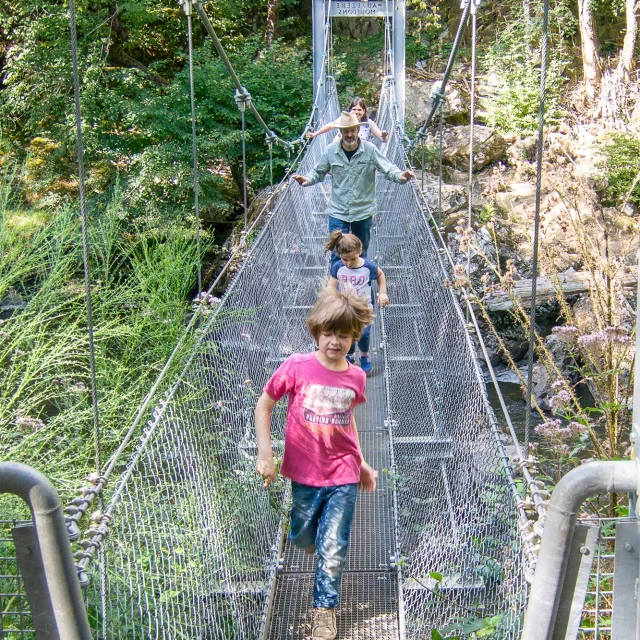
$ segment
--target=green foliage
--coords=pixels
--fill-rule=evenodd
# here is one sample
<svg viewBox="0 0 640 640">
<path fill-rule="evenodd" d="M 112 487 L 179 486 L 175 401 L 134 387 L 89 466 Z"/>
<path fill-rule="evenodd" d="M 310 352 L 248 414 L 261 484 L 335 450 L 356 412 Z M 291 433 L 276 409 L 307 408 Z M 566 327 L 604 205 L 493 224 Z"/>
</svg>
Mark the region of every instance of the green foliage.
<svg viewBox="0 0 640 640">
<path fill-rule="evenodd" d="M 87 330 L 80 231 L 77 211 L 67 208 L 25 232 L 24 226 L 14 224 L 17 218 L 5 205 L 0 211 L 0 297 L 18 308 L 11 316 L 4 310 L 0 325 L 0 459 L 26 462 L 48 475 L 64 493 L 75 490 L 78 480 L 93 467 L 92 414 L 89 395 Z M 93 313 L 103 457 L 117 447 L 135 412 L 182 333 L 189 308 L 185 300 L 195 281 L 197 258 L 193 234 L 174 225 L 160 234 L 155 229 L 133 231 L 122 212 L 122 201 L 117 192 L 106 207 L 89 221 L 93 286 Z M 193 344 L 187 339 L 185 351 Z M 181 366 L 181 355 L 174 366 Z M 209 248 L 205 237 L 203 249 Z"/>
<path fill-rule="evenodd" d="M 478 215 L 478 219 L 481 223 L 485 224 L 493 220 L 496 214 L 496 209 L 495 205 L 491 202 L 487 202 L 482 208 Z"/>
<path fill-rule="evenodd" d="M 501 26 L 495 43 L 482 58 L 480 64 L 484 67 L 486 72 L 493 75 L 497 84 L 497 90 L 488 105 L 488 121 L 491 126 L 495 126 L 505 131 L 521 134 L 529 134 L 538 130 L 540 95 L 540 51 L 541 21 L 537 19 L 529 25 L 521 20 L 509 22 Z M 545 123 L 557 123 L 561 115 L 560 102 L 561 91 L 565 83 L 564 70 L 567 63 L 562 48 L 550 46 L 549 51 L 546 84 Z"/>
<path fill-rule="evenodd" d="M 118 180 L 130 220 L 154 218 L 159 228 L 193 210 L 193 193 L 189 80 L 185 43 L 185 19 L 177 4 L 169 6 L 158 0 L 119 4 L 115 15 L 111 6 L 80 3 L 77 7 L 78 43 L 81 79 L 83 129 L 89 193 L 101 196 Z M 3 139 L 10 142 L 15 159 L 28 160 L 28 170 L 21 186 L 27 199 L 38 204 L 57 205 L 76 195 L 75 120 L 73 102 L 68 16 L 66 6 L 51 3 L 40 7 L 28 5 L 13 26 L 17 45 L 9 49 L 6 57 L 0 99 L 0 114 L 4 122 Z M 267 5 L 253 0 L 208 5 L 215 27 L 229 38 L 224 42 L 238 75 L 267 124 L 285 140 L 299 137 L 310 112 L 312 76 L 307 52 L 278 41 L 266 50 L 259 26 Z M 194 75 L 199 162 L 200 209 L 205 224 L 232 218 L 241 197 L 241 157 L 240 114 L 234 101 L 235 86 L 198 22 L 194 17 L 195 62 Z M 254 189 L 264 186 L 269 180 L 268 152 L 262 131 L 250 113 L 246 113 L 248 177 Z M 274 155 L 274 175 L 277 180 L 287 163 L 284 150 L 277 148 Z"/>
<path fill-rule="evenodd" d="M 606 159 L 600 168 L 606 180 L 605 197 L 605 205 L 612 206 L 627 199 L 636 206 L 640 206 L 640 181 L 638 177 L 640 173 L 640 139 L 629 135 L 615 135 L 612 143 L 605 146 L 602 151 Z"/>
</svg>

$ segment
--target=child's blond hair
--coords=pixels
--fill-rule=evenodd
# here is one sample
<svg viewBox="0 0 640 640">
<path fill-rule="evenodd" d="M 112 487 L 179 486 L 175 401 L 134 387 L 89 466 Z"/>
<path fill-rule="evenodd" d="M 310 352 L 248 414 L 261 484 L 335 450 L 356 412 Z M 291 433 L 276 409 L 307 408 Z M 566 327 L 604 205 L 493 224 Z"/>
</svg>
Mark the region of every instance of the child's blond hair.
<svg viewBox="0 0 640 640">
<path fill-rule="evenodd" d="M 312 336 L 317 340 L 321 332 L 335 332 L 353 336 L 354 339 L 358 339 L 365 327 L 373 323 L 374 316 L 373 311 L 367 301 L 360 297 L 354 292 L 340 292 L 330 285 L 326 285 L 318 294 L 317 300 L 307 317 L 307 326 Z"/>
</svg>

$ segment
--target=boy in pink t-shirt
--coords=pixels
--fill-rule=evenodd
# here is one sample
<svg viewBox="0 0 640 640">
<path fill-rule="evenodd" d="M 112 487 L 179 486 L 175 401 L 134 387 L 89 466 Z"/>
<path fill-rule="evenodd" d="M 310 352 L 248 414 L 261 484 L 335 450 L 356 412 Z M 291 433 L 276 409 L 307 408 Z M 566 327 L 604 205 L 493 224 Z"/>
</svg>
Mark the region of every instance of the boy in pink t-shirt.
<svg viewBox="0 0 640 640">
<path fill-rule="evenodd" d="M 349 363 L 345 357 L 352 343 L 373 320 L 372 310 L 368 303 L 352 293 L 341 293 L 329 287 L 322 292 L 307 318 L 307 327 L 319 346 L 317 352 L 309 354 L 294 354 L 283 363 L 266 384 L 256 407 L 255 418 L 258 459 L 256 470 L 265 480 L 265 488 L 276 478 L 276 472 L 270 437 L 271 413 L 277 402 L 286 394 L 289 400 L 286 423 L 284 456 L 280 469 L 282 475 L 292 480 L 292 500 L 290 538 L 295 544 L 310 553 L 318 553 L 313 594 L 314 619 L 312 638 L 333 640 L 337 634 L 335 611 L 338 605 L 340 584 L 345 562 L 358 485 L 365 491 L 375 491 L 377 474 L 362 457 L 353 410 L 356 404 L 365 402 L 366 377 L 362 370 Z"/>
</svg>

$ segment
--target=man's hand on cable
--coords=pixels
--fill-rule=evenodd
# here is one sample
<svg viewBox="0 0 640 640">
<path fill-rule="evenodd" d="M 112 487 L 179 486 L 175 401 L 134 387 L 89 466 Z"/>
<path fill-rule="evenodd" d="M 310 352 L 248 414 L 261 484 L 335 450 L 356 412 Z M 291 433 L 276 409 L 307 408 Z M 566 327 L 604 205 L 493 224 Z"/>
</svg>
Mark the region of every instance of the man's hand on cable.
<svg viewBox="0 0 640 640">
<path fill-rule="evenodd" d="M 411 178 L 415 177 L 415 175 L 412 171 L 408 170 L 404 171 L 400 177 L 401 177 L 402 182 L 406 182 L 410 180 Z"/>
<path fill-rule="evenodd" d="M 292 175 L 292 179 L 296 181 L 299 185 L 303 186 L 303 187 L 308 185 L 308 179 L 303 176 L 296 174 Z"/>
</svg>

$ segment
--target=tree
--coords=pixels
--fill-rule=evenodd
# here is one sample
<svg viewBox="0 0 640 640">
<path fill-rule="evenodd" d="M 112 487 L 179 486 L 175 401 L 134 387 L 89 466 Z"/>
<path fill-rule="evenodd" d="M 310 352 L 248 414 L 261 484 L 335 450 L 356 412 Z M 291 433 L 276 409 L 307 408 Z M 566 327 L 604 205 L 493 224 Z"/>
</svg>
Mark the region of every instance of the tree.
<svg viewBox="0 0 640 640">
<path fill-rule="evenodd" d="M 587 95 L 589 102 L 595 100 L 597 91 L 601 78 L 601 61 L 598 53 L 599 49 L 597 33 L 591 7 L 591 0 L 578 0 L 579 16 L 579 25 L 580 29 L 583 72 Z"/>
<path fill-rule="evenodd" d="M 633 65 L 633 58 L 637 37 L 638 24 L 637 23 L 637 15 L 640 5 L 636 0 L 626 0 L 625 12 L 626 22 L 626 30 L 622 49 L 617 70 L 618 77 L 626 83 L 630 80 L 630 75 Z"/>
<path fill-rule="evenodd" d="M 603 56 L 598 37 L 598 20 L 594 15 L 592 0 L 578 0 L 583 72 L 588 103 L 594 108 L 593 116 L 609 120 L 612 124 L 619 120 L 624 123 L 626 119 L 625 112 L 630 105 L 629 84 L 634 63 L 634 55 L 638 30 L 638 12 L 640 5 L 637 0 L 625 0 L 624 30 L 621 21 L 618 29 L 614 25 L 617 21 L 617 11 L 613 4 L 602 2 L 599 16 L 600 30 L 608 36 L 603 48 L 616 51 L 616 55 Z M 625 33 L 621 43 L 620 33 Z"/>
<path fill-rule="evenodd" d="M 276 32 L 279 16 L 280 3 L 279 0 L 268 0 L 267 17 L 267 25 L 265 38 L 267 47 L 271 47 L 272 43 L 276 36 Z"/>
</svg>

